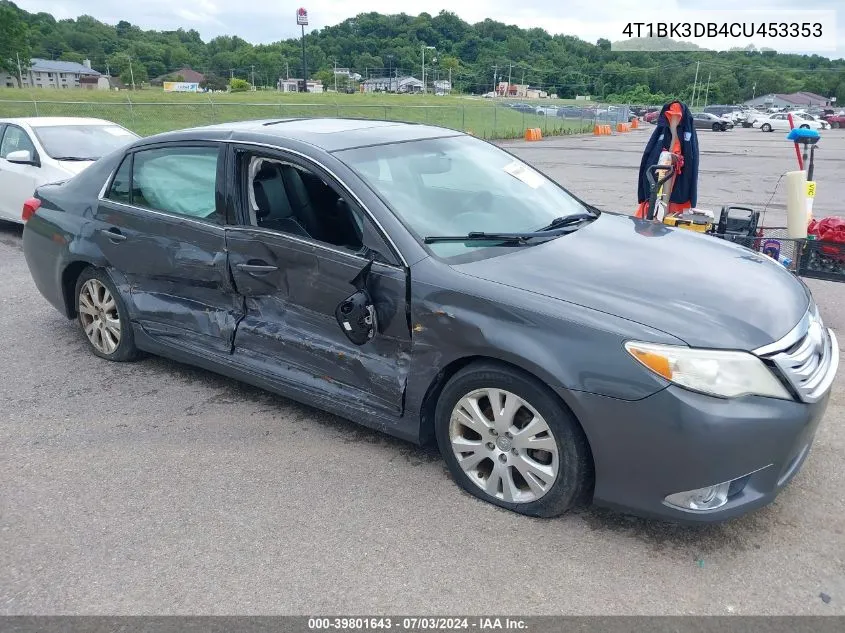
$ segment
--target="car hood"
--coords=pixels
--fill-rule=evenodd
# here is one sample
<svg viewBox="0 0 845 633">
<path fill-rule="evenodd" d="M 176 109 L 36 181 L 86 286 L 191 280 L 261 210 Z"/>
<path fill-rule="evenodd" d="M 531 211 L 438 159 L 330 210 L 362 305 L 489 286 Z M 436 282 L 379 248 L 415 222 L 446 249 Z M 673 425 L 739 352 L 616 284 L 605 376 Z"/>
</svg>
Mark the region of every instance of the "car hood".
<svg viewBox="0 0 845 633">
<path fill-rule="evenodd" d="M 515 247 L 505 255 L 452 266 L 461 273 L 587 307 L 659 329 L 696 347 L 751 350 L 771 343 L 783 337 L 798 323 L 808 309 L 810 297 L 805 285 L 772 259 L 718 238 L 606 213 L 574 233 L 534 246 Z"/>
<path fill-rule="evenodd" d="M 96 161 L 57 161 L 60 168 L 70 174 L 75 175 L 83 171 Z"/>
</svg>

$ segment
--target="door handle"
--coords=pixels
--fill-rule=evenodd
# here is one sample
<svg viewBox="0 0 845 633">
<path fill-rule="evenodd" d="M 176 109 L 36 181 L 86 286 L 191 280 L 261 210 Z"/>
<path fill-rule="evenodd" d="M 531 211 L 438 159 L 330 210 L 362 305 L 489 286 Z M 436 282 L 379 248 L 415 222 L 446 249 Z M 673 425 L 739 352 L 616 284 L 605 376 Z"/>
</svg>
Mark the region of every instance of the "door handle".
<svg viewBox="0 0 845 633">
<path fill-rule="evenodd" d="M 278 267 L 264 263 L 242 263 L 236 265 L 236 268 L 250 275 L 265 275 L 269 273 L 277 271 Z"/>
<path fill-rule="evenodd" d="M 104 234 L 108 239 L 115 243 L 124 241 L 127 239 L 126 236 L 121 233 L 119 229 L 113 227 L 109 229 L 101 229 L 100 232 Z"/>
</svg>

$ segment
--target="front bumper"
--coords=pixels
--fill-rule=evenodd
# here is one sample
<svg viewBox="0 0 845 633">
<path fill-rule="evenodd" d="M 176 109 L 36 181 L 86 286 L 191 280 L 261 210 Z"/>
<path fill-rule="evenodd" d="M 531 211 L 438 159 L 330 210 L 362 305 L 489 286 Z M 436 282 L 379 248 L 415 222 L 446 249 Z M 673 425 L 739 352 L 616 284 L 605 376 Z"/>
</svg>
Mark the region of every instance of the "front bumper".
<svg viewBox="0 0 845 633">
<path fill-rule="evenodd" d="M 801 468 L 828 403 L 829 392 L 813 403 L 754 397 L 724 400 L 671 386 L 640 401 L 625 401 L 583 392 L 561 393 L 583 425 L 593 453 L 596 477 L 594 503 L 641 515 L 681 522 L 717 522 L 736 517 L 771 502 Z M 697 489 L 745 477 L 744 485 L 730 496 L 726 504 L 715 510 L 699 512 L 685 510 L 663 503 L 666 496 L 682 491 Z"/>
</svg>

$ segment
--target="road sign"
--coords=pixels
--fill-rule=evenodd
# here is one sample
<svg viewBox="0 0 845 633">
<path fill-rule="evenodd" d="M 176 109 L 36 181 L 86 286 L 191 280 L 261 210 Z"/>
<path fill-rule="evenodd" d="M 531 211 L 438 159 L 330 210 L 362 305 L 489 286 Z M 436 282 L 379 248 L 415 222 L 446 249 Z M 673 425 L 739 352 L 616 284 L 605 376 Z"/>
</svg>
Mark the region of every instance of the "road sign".
<svg viewBox="0 0 845 633">
<path fill-rule="evenodd" d="M 300 7 L 296 13 L 297 25 L 308 25 L 308 14 L 305 8 Z"/>
</svg>

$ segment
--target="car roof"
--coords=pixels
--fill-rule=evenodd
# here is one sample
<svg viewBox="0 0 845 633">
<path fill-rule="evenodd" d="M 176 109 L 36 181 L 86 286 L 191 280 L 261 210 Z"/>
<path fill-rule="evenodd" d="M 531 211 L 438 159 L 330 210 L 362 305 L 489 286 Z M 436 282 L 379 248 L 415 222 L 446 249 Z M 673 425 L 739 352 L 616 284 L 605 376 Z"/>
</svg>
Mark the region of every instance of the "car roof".
<svg viewBox="0 0 845 633">
<path fill-rule="evenodd" d="M 24 124 L 34 128 L 41 127 L 70 126 L 101 125 L 117 125 L 113 122 L 101 119 L 84 117 L 25 117 L 21 118 L 10 118 L 0 119 L 0 123 L 5 123 Z"/>
<path fill-rule="evenodd" d="M 180 140 L 200 139 L 219 140 L 223 139 L 261 141 L 272 145 L 280 140 L 287 139 L 309 144 L 328 152 L 353 148 L 452 136 L 465 135 L 461 132 L 434 126 L 420 124 L 362 119 L 316 118 L 290 118 L 246 121 L 219 124 L 160 134 L 143 140 L 140 144 Z"/>
</svg>

